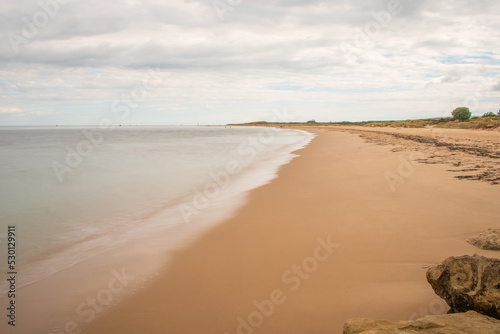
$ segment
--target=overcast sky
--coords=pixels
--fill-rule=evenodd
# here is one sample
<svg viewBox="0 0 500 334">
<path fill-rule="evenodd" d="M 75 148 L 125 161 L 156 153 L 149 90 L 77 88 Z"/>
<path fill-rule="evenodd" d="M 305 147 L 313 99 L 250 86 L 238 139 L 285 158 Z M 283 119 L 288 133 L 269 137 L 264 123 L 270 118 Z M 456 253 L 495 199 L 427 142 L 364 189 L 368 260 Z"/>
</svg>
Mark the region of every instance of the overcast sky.
<svg viewBox="0 0 500 334">
<path fill-rule="evenodd" d="M 318 0 L 96 0 L 83 1 L 68 0 L 1 1 L 0 44 L 0 125 L 97 124 L 107 118 L 118 124 L 217 124 L 276 119 L 276 113 L 285 110 L 289 121 L 322 121 L 404 119 L 449 116 L 454 107 L 469 106 L 474 115 L 500 110 L 500 2 L 496 0 L 417 1 L 403 0 L 322 1 Z"/>
</svg>

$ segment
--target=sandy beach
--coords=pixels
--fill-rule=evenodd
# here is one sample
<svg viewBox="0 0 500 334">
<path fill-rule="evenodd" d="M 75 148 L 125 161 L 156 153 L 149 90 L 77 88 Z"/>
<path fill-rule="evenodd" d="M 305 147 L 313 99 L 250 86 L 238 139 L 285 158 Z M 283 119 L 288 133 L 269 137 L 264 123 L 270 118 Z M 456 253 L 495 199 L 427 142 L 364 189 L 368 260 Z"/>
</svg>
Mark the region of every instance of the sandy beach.
<svg viewBox="0 0 500 334">
<path fill-rule="evenodd" d="M 498 252 L 481 250 L 464 241 L 469 237 L 492 227 L 499 227 L 500 207 L 500 186 L 485 182 L 457 179 L 446 163 L 417 163 L 430 152 L 417 152 L 418 147 L 398 148 L 367 141 L 356 134 L 331 129 L 307 128 L 317 135 L 308 147 L 296 152 L 300 156 L 281 168 L 278 178 L 250 193 L 247 203 L 232 217 L 206 233 L 190 246 L 175 253 L 170 264 L 156 281 L 89 324 L 81 333 L 97 334 L 178 333 L 229 333 L 341 333 L 346 318 L 363 317 L 406 320 L 430 314 L 446 313 L 447 307 L 434 293 L 425 278 L 426 267 L 440 262 L 449 256 L 478 254 L 498 258 Z M 485 141 L 499 144 L 499 135 L 488 136 Z"/>
</svg>

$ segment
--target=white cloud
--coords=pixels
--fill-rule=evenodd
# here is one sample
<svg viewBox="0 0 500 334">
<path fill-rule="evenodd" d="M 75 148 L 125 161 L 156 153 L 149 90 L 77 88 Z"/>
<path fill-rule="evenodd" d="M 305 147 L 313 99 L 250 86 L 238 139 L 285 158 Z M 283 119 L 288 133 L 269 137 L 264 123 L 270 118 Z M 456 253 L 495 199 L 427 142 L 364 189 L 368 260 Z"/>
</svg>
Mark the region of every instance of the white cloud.
<svg viewBox="0 0 500 334">
<path fill-rule="evenodd" d="M 24 112 L 20 109 L 15 107 L 12 108 L 0 107 L 0 113 L 5 114 L 12 114 L 21 113 Z"/>
<path fill-rule="evenodd" d="M 496 51 L 500 33 L 500 24 L 495 13 L 500 12 L 500 3 L 492 0 L 458 0 L 454 2 L 400 0 L 398 13 L 387 16 L 389 4 L 397 0 L 358 1 L 278 0 L 231 1 L 233 8 L 225 12 L 221 21 L 210 0 L 70 1 L 55 7 L 56 0 L 41 0 L 45 4 L 52 3 L 53 16 L 48 17 L 47 24 L 36 27 L 31 37 L 22 34 L 36 18 L 43 18 L 41 5 L 25 0 L 0 5 L 5 22 L 0 26 L 0 97 L 5 105 L 22 109 L 25 124 L 81 123 L 92 124 L 107 114 L 112 103 L 141 83 L 149 68 L 158 69 L 163 80 L 134 111 L 130 121 L 138 123 L 195 123 L 199 122 L 216 123 L 236 122 L 270 115 L 272 108 L 282 105 L 295 110 L 299 117 L 321 121 L 429 117 L 443 114 L 466 97 L 472 95 L 485 77 L 500 80 L 500 53 Z M 478 115 L 498 106 L 498 99 L 491 90 L 483 92 L 475 111 Z M 8 40 L 13 34 L 22 37 L 16 54 Z M 0 124 L 9 124 L 11 118 L 1 117 Z M 344 45 L 353 46 L 346 55 Z"/>
</svg>

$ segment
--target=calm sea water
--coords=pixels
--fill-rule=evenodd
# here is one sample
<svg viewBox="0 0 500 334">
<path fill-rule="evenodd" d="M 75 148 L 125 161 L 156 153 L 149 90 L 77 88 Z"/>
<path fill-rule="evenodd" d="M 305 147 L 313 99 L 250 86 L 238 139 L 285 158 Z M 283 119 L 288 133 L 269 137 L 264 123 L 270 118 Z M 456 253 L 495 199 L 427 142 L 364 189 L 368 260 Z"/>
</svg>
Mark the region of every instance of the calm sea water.
<svg viewBox="0 0 500 334">
<path fill-rule="evenodd" d="M 176 231 L 171 227 L 186 224 L 200 228 L 234 210 L 242 202 L 234 200 L 246 191 L 269 181 L 274 177 L 279 166 L 290 161 L 294 156 L 291 152 L 305 146 L 312 139 L 312 135 L 301 131 L 258 128 L 200 127 L 122 127 L 114 130 L 103 131 L 98 128 L 55 127 L 49 128 L 27 128 L 3 127 L 0 131 L 0 248 L 6 249 L 7 226 L 16 226 L 18 263 L 21 268 L 20 286 L 48 277 L 94 255 L 97 249 L 116 247 L 134 238 L 146 238 L 159 232 Z M 7 272 L 6 250 L 0 253 L 0 272 Z M 0 296 L 7 290 L 3 281 L 0 285 Z"/>
</svg>

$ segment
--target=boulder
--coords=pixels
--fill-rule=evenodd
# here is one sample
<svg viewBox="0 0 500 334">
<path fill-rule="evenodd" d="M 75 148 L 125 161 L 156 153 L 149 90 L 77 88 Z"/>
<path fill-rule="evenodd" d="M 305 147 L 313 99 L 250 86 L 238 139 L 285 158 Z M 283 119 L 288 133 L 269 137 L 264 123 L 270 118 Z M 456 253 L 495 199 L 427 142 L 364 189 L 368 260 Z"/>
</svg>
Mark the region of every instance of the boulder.
<svg viewBox="0 0 500 334">
<path fill-rule="evenodd" d="M 444 315 L 432 315 L 412 321 L 405 321 L 393 322 L 382 320 L 358 319 L 348 319 L 344 326 L 343 334 L 403 334 L 416 333 L 439 334 L 500 334 L 500 321 L 480 314 L 474 311 L 470 311 L 465 313 L 461 313 Z"/>
<path fill-rule="evenodd" d="M 441 264 L 430 268 L 427 272 L 427 279 L 437 295 L 444 299 L 450 307 L 449 313 L 464 312 L 472 310 L 488 316 L 500 319 L 500 260 L 476 255 L 472 256 L 450 257 Z"/>
<path fill-rule="evenodd" d="M 488 229 L 487 231 L 479 234 L 468 239 L 467 238 L 467 242 L 480 248 L 486 250 L 500 250 L 500 229 Z"/>
</svg>

